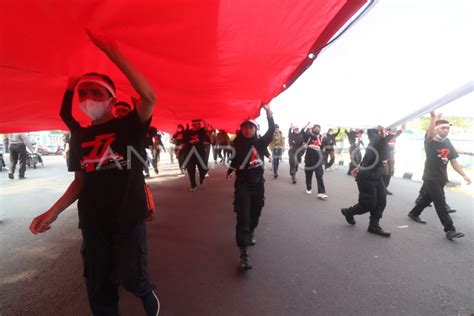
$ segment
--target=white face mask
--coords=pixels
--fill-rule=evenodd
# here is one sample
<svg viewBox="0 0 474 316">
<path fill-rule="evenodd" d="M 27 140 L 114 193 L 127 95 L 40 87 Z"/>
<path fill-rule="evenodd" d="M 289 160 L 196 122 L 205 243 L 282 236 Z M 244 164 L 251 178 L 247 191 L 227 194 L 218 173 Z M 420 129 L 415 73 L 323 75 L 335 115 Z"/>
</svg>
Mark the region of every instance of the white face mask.
<svg viewBox="0 0 474 316">
<path fill-rule="evenodd" d="M 97 120 L 103 117 L 110 109 L 110 99 L 106 101 L 101 101 L 103 102 L 88 99 L 87 100 L 80 102 L 80 107 L 91 119 L 96 120 Z"/>
</svg>

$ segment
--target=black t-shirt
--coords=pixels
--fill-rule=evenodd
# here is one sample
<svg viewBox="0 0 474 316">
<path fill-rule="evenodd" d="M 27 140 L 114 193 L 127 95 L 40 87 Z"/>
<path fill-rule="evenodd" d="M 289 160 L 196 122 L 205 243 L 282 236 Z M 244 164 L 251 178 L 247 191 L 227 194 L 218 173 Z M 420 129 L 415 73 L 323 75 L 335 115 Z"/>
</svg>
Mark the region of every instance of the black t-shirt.
<svg viewBox="0 0 474 316">
<path fill-rule="evenodd" d="M 307 149 L 305 155 L 305 164 L 308 166 L 315 166 L 322 163 L 322 151 L 324 147 L 322 136 L 319 134 L 314 134 L 311 132 L 304 132 L 304 139 L 307 145 Z"/>
<path fill-rule="evenodd" d="M 70 158 L 69 171 L 84 171 L 84 184 L 78 200 L 79 222 L 79 228 L 86 230 L 103 231 L 125 231 L 137 224 L 143 222 L 149 214 L 145 192 L 145 184 L 140 154 L 144 146 L 144 135 L 150 123 L 151 119 L 147 123 L 142 123 L 135 109 L 122 119 L 114 119 L 103 124 L 82 127 L 70 114 L 73 92 L 66 92 L 62 107 L 61 116 L 66 124 L 71 129 Z"/>
<path fill-rule="evenodd" d="M 194 147 L 195 147 L 198 153 L 204 157 L 207 148 L 207 144 L 211 143 L 210 142 L 210 139 L 208 135 L 205 130 L 201 128 L 202 129 L 196 130 L 197 131 L 191 129 L 186 131 L 184 135 L 184 142 L 186 146 L 186 152 L 189 152 Z"/>
<path fill-rule="evenodd" d="M 294 132 L 290 129 L 288 136 L 288 138 L 289 144 L 292 149 L 297 149 L 304 145 L 304 140 L 303 131 L 299 133 L 296 133 Z"/>
<path fill-rule="evenodd" d="M 172 137 L 173 143 L 174 143 L 176 147 L 178 147 L 182 144 L 184 143 L 184 131 L 179 131 L 181 132 L 176 132 Z"/>
<path fill-rule="evenodd" d="M 361 167 L 356 179 L 368 179 L 375 180 L 380 178 L 383 174 L 383 161 L 387 160 L 388 156 L 388 144 L 390 140 L 391 136 L 383 137 L 380 134 L 378 130 L 374 129 L 369 129 L 368 134 L 370 141 L 369 145 L 366 149 L 364 156 L 360 164 Z"/>
<path fill-rule="evenodd" d="M 263 157 L 266 155 L 267 149 L 272 140 L 275 129 L 274 119 L 272 117 L 268 118 L 268 131 L 260 138 L 256 135 L 251 138 L 245 138 L 239 132 L 232 145 L 235 150 L 235 155 L 232 160 L 228 172 L 228 174 L 235 170 L 236 174 L 236 179 L 235 184 L 236 186 L 242 183 L 245 183 L 249 185 L 260 183 L 264 180 L 263 176 L 264 172 L 264 164 Z"/>
<path fill-rule="evenodd" d="M 425 167 L 424 169 L 423 180 L 432 181 L 448 182 L 447 169 L 447 165 L 449 161 L 458 158 L 459 156 L 449 139 L 446 139 L 442 142 L 431 139 L 425 138 L 425 142 L 424 144 L 426 155 Z"/>
<path fill-rule="evenodd" d="M 154 146 L 154 137 L 158 136 L 158 132 L 156 128 L 156 127 L 151 126 L 147 129 L 146 134 L 146 139 L 145 143 L 147 149 L 148 148 L 151 146 Z"/>
</svg>

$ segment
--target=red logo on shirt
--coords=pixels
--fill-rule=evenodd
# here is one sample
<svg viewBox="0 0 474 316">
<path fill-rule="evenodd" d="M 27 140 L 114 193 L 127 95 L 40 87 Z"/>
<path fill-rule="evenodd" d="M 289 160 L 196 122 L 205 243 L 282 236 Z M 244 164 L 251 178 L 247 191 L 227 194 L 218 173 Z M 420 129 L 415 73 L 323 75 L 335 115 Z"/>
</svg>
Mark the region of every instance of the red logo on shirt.
<svg viewBox="0 0 474 316">
<path fill-rule="evenodd" d="M 255 147 L 253 147 L 251 153 L 249 163 L 249 168 L 255 168 L 261 166 L 263 163 L 263 161 L 261 160 Z"/>
<path fill-rule="evenodd" d="M 190 142 L 192 144 L 198 143 L 199 141 L 199 135 L 197 134 L 193 134 L 195 135 L 191 135 L 189 143 Z"/>
<path fill-rule="evenodd" d="M 437 149 L 438 155 L 438 157 L 446 164 L 449 160 L 450 149 L 448 148 Z"/>
<path fill-rule="evenodd" d="M 93 141 L 85 142 L 81 144 L 82 148 L 92 147 L 92 149 L 89 154 L 89 155 L 84 157 L 81 162 L 81 165 L 85 167 L 85 172 L 93 172 L 96 167 L 96 163 L 99 167 L 110 160 L 108 159 L 116 159 L 121 157 L 113 152 L 110 148 L 110 146 L 116 138 L 114 133 L 110 133 L 112 134 L 97 135 Z"/>
<path fill-rule="evenodd" d="M 322 140 L 321 136 L 319 136 L 315 139 L 312 139 L 308 146 L 309 148 L 316 149 L 320 149 L 320 148 L 322 144 Z"/>
</svg>

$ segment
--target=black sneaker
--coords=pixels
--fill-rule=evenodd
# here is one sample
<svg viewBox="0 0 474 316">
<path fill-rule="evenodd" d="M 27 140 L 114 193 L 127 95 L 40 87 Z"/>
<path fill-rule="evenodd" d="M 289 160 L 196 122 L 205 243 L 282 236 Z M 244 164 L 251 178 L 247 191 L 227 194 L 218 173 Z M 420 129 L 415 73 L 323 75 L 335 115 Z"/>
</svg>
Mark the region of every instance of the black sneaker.
<svg viewBox="0 0 474 316">
<path fill-rule="evenodd" d="M 408 217 L 409 217 L 414 221 L 421 224 L 426 224 L 426 221 L 423 220 L 418 216 L 413 215 L 410 211 L 410 213 L 408 213 Z"/>
<path fill-rule="evenodd" d="M 393 195 L 393 193 L 391 191 L 387 190 L 386 189 L 386 194 L 389 195 Z"/>
<path fill-rule="evenodd" d="M 9 179 L 14 179 L 14 175 L 11 173 L 9 173 L 8 176 Z"/>
<path fill-rule="evenodd" d="M 344 207 L 341 211 L 342 215 L 346 218 L 346 220 L 349 224 L 354 225 L 356 224 L 356 221 L 354 220 L 354 216 L 350 214 L 349 209 L 345 208 Z"/>
<path fill-rule="evenodd" d="M 460 232 L 456 232 L 455 230 L 451 230 L 451 231 L 446 232 L 446 238 L 449 240 L 451 240 L 463 237 L 465 236 L 464 234 Z"/>
<path fill-rule="evenodd" d="M 26 176 L 25 175 L 21 175 L 20 174 L 19 179 L 26 179 Z"/>
<path fill-rule="evenodd" d="M 377 225 L 378 226 L 370 226 L 370 224 L 367 230 L 370 233 L 378 235 L 383 237 L 387 237 L 387 238 L 391 236 L 391 233 L 389 232 L 384 231 L 381 227 Z"/>
<path fill-rule="evenodd" d="M 274 174 L 274 179 L 277 179 L 278 178 L 278 174 Z"/>
<path fill-rule="evenodd" d="M 256 236 L 254 232 L 251 233 L 251 238 L 250 245 L 252 246 L 256 245 Z"/>
<path fill-rule="evenodd" d="M 145 296 L 141 297 L 142 303 L 147 315 L 159 315 L 160 307 L 160 302 L 154 290 L 145 295 Z"/>
<path fill-rule="evenodd" d="M 292 178 L 292 183 L 295 184 L 297 183 L 296 177 L 293 175 Z"/>
</svg>

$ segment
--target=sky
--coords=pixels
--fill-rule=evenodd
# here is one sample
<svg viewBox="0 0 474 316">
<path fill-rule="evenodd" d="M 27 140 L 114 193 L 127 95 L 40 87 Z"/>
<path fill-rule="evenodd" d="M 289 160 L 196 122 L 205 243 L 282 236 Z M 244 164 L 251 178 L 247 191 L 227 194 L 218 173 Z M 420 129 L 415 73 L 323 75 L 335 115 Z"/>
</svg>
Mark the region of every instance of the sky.
<svg viewBox="0 0 474 316">
<path fill-rule="evenodd" d="M 445 95 L 468 82 L 474 82 L 474 0 L 379 0 L 374 7 L 334 43 L 323 50 L 314 63 L 289 89 L 271 102 L 276 122 L 286 129 L 292 123 L 302 126 L 308 122 L 321 124 L 323 129 L 334 126 L 359 127 L 368 127 L 380 124 L 386 126 Z M 474 93 L 470 93 L 439 110 L 446 115 L 474 117 Z M 267 127 L 263 112 L 259 120 L 263 130 Z"/>
</svg>

